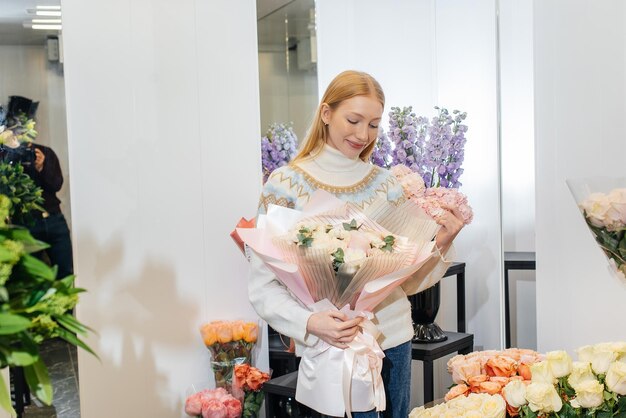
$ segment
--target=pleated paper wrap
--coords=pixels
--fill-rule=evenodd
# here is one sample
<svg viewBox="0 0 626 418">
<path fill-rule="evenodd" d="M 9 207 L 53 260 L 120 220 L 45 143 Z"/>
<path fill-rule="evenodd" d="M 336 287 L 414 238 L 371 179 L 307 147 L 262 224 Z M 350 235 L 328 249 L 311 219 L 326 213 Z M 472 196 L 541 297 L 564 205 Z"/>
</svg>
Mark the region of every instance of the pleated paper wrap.
<svg viewBox="0 0 626 418">
<path fill-rule="evenodd" d="M 322 190 L 317 190 L 302 211 L 271 205 L 266 214 L 257 218 L 257 227 L 236 229 L 242 240 L 257 253 L 283 284 L 305 305 L 315 312 L 331 309 L 341 310 L 351 317 L 361 316 L 365 318 L 362 324 L 362 331 L 344 351 L 320 340 L 315 346 L 304 348 L 300 364 L 296 400 L 326 415 L 342 417 L 354 411 L 385 410 L 385 397 L 381 375 L 383 353 L 376 340 L 379 333 L 372 321 L 374 308 L 397 287 L 419 270 L 433 254 L 434 237 L 440 227 L 414 203 L 408 201 L 396 207 L 382 198 L 373 202 L 364 211 L 351 203 L 347 203 Z M 368 257 L 352 275 L 343 274 L 342 268 L 337 275 L 332 267 L 332 260 L 326 250 L 297 247 L 288 233 L 299 222 L 326 225 L 334 225 L 353 220 L 364 228 L 380 232 L 383 236 L 393 234 L 399 237 L 392 253 L 384 253 Z"/>
</svg>

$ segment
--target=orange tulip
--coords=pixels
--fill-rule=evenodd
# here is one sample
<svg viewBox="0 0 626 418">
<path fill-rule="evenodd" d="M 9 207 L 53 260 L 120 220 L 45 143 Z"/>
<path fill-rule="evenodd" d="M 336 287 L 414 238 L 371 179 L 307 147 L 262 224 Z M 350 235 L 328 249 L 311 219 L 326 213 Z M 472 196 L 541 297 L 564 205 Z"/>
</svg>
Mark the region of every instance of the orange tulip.
<svg viewBox="0 0 626 418">
<path fill-rule="evenodd" d="M 252 322 L 246 322 L 248 323 L 244 323 L 244 334 L 243 339 L 247 342 L 251 343 L 255 343 L 257 341 L 258 335 L 258 326 L 256 323 Z"/>
</svg>

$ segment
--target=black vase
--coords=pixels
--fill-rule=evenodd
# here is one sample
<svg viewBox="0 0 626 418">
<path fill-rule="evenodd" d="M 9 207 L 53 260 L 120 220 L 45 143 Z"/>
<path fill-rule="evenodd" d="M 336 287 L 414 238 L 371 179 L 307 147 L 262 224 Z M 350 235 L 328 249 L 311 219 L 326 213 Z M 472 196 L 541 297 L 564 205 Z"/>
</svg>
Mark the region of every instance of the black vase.
<svg viewBox="0 0 626 418">
<path fill-rule="evenodd" d="M 412 318 L 414 325 L 414 335 L 413 342 L 420 343 L 428 343 L 445 341 L 448 338 L 438 325 L 434 322 L 438 312 L 440 304 L 440 282 L 424 291 L 411 296 L 409 298 L 412 308 Z"/>
</svg>

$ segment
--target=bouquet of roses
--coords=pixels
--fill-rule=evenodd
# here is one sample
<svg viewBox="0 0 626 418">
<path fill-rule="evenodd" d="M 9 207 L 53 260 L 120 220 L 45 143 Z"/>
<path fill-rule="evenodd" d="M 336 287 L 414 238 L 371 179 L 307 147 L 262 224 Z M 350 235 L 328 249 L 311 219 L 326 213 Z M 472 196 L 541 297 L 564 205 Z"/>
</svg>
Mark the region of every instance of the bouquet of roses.
<svg viewBox="0 0 626 418">
<path fill-rule="evenodd" d="M 597 178 L 596 179 L 568 180 L 567 182 L 579 206 L 587 224 L 598 244 L 608 259 L 614 272 L 621 278 L 626 278 L 626 189 L 626 179 L 618 179 L 612 180 Z M 605 193 L 599 191 L 607 188 L 611 190 Z M 612 187 L 619 185 L 623 187 Z"/>
<path fill-rule="evenodd" d="M 243 409 L 242 418 L 256 418 L 264 398 L 264 393 L 261 391 L 262 385 L 270 379 L 270 374 L 262 372 L 258 369 L 247 364 L 235 365 L 233 384 L 233 394 L 243 402 Z"/>
<path fill-rule="evenodd" d="M 350 317 L 361 316 L 371 319 L 374 308 L 424 264 L 433 254 L 434 237 L 439 226 L 413 202 L 408 201 L 397 207 L 383 199 L 373 202 L 364 211 L 351 203 L 346 203 L 322 190 L 317 190 L 301 212 L 280 206 L 270 205 L 267 215 L 258 216 L 256 228 L 238 228 L 237 232 L 242 240 L 251 247 L 277 277 L 303 304 L 313 311 L 339 309 Z M 341 416 L 351 412 L 385 408 L 384 391 L 380 374 L 383 354 L 376 340 L 378 333 L 372 321 L 363 321 L 363 329 L 345 351 L 331 346 L 320 340 L 315 346 L 305 348 L 301 353 L 296 399 L 326 415 Z M 426 288 L 433 285 L 423 278 L 418 288 Z"/>
<path fill-rule="evenodd" d="M 579 361 L 574 362 L 565 351 L 555 351 L 546 354 L 546 360 L 531 366 L 532 380 L 527 386 L 512 382 L 503 389 L 503 394 L 512 411 L 511 416 L 516 416 L 533 418 L 538 417 L 595 417 L 599 418 L 622 417 L 626 416 L 626 342 L 614 342 L 581 347 L 577 350 Z"/>
<path fill-rule="evenodd" d="M 474 352 L 466 355 L 458 355 L 449 360 L 447 366 L 455 384 L 444 397 L 446 401 L 472 393 L 502 394 L 503 388 L 513 381 L 529 383 L 531 378 L 531 369 L 534 364 L 544 359 L 544 356 L 532 350 L 513 348 L 502 351 L 491 350 Z"/>
<path fill-rule="evenodd" d="M 420 407 L 413 409 L 409 415 L 409 418 L 438 418 L 442 417 L 451 418 L 506 418 L 506 403 L 502 397 L 498 395 L 491 395 L 484 393 L 479 394 L 473 393 L 466 397 L 459 397 L 445 403 L 440 404 L 430 408 Z"/>
<path fill-rule="evenodd" d="M 234 397 L 223 388 L 206 389 L 191 395 L 185 400 L 185 413 L 190 416 L 201 418 L 240 418 L 242 413 L 242 406 L 240 401 Z"/>
<path fill-rule="evenodd" d="M 212 358 L 211 365 L 214 373 L 216 386 L 222 388 L 229 390 L 232 382 L 233 369 L 236 364 L 244 363 L 249 364 L 251 361 L 251 352 L 257 340 L 258 330 L 258 324 L 253 322 L 235 321 L 212 321 L 201 326 L 200 331 L 205 344 L 211 354 Z"/>
</svg>

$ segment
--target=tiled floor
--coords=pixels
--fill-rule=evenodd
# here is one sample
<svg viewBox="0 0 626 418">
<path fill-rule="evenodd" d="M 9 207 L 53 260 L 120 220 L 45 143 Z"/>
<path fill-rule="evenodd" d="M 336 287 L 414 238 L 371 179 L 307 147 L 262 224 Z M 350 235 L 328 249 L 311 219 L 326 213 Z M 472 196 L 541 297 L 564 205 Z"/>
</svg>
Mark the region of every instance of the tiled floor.
<svg viewBox="0 0 626 418">
<path fill-rule="evenodd" d="M 79 394 L 78 389 L 78 375 L 77 354 L 76 347 L 62 340 L 57 339 L 44 342 L 40 350 L 42 357 L 48 368 L 53 388 L 53 403 L 52 407 L 43 406 L 38 400 L 33 399 L 32 404 L 26 407 L 23 416 L 25 418 L 80 418 Z"/>
</svg>

